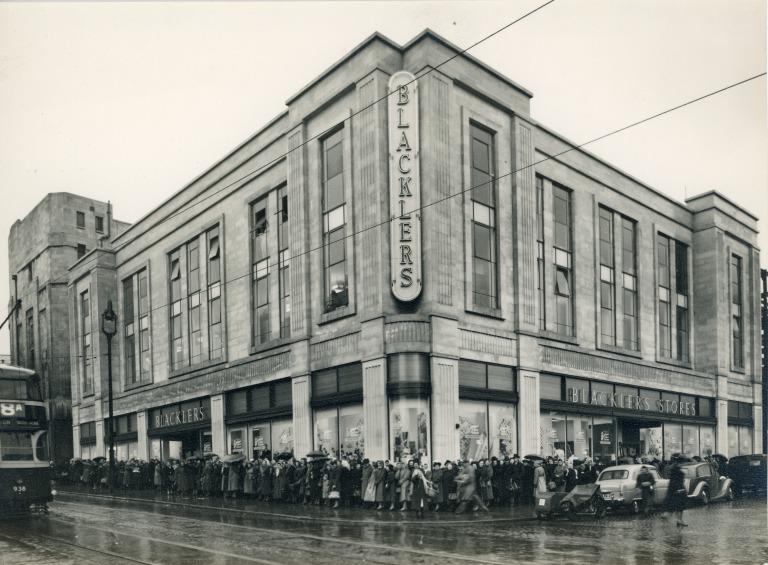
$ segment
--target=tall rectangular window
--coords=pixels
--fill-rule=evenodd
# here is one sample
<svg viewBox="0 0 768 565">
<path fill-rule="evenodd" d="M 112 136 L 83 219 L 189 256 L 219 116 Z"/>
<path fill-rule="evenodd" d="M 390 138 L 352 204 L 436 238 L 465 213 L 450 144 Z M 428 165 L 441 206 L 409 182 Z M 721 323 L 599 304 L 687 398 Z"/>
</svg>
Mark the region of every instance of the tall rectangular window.
<svg viewBox="0 0 768 565">
<path fill-rule="evenodd" d="M 279 275 L 280 319 L 280 337 L 290 337 L 290 314 L 291 310 L 289 268 L 290 264 L 289 259 L 289 230 L 288 199 L 286 186 L 282 186 L 278 190 L 277 201 L 278 199 L 278 223 Z"/>
<path fill-rule="evenodd" d="M 346 250 L 346 222 L 344 184 L 343 178 L 344 173 L 343 140 L 344 128 L 340 129 L 322 141 L 322 193 L 324 266 L 325 310 L 330 311 L 348 304 L 348 288 Z"/>
<path fill-rule="evenodd" d="M 93 360 L 91 356 L 91 330 L 90 303 L 88 291 L 83 291 L 80 296 L 80 312 L 81 334 L 81 347 L 83 374 L 82 377 L 82 396 L 93 394 Z"/>
<path fill-rule="evenodd" d="M 170 254 L 169 260 L 170 308 L 170 322 L 172 362 L 172 366 L 174 370 L 181 368 L 184 363 L 184 355 L 182 331 L 182 321 L 181 270 L 180 251 L 176 250 Z"/>
<path fill-rule="evenodd" d="M 135 320 L 134 297 L 134 278 L 131 277 L 123 281 L 123 303 L 124 347 L 125 381 L 126 385 L 132 385 L 137 382 L 135 341 Z"/>
<path fill-rule="evenodd" d="M 254 311 L 252 316 L 253 324 L 253 343 L 260 344 L 269 341 L 271 337 L 270 325 L 269 280 L 269 257 L 267 208 L 268 198 L 266 195 L 252 205 L 252 298 Z"/>
<path fill-rule="evenodd" d="M 85 213 L 81 211 L 77 211 L 76 214 L 76 224 L 77 228 L 85 229 Z"/>
<path fill-rule="evenodd" d="M 600 270 L 600 300 L 601 322 L 601 344 L 614 346 L 616 343 L 615 320 L 615 280 L 614 257 L 614 238 L 613 234 L 614 226 L 613 212 L 601 207 L 599 211 L 599 248 Z"/>
<path fill-rule="evenodd" d="M 543 177 L 536 175 L 536 207 L 537 229 L 537 283 L 539 310 L 539 327 L 542 331 L 546 329 L 546 311 L 545 288 L 544 242 L 544 186 Z"/>
<path fill-rule="evenodd" d="M 195 238 L 188 243 L 186 247 L 187 259 L 187 308 L 188 320 L 189 352 L 190 364 L 194 365 L 202 361 L 202 343 L 203 345 L 201 321 L 200 263 L 200 250 L 199 239 Z"/>
<path fill-rule="evenodd" d="M 571 192 L 557 185 L 553 185 L 554 244 L 553 246 L 555 269 L 555 315 L 554 326 L 557 333 L 568 336 L 574 336 L 573 313 L 572 270 L 572 243 Z"/>
<path fill-rule="evenodd" d="M 496 208 L 495 155 L 492 134 L 474 124 L 470 124 L 470 174 L 472 209 L 472 247 L 473 305 L 489 308 L 498 308 L 497 275 Z"/>
<path fill-rule="evenodd" d="M 35 345 L 35 334 L 34 311 L 31 307 L 26 313 L 27 344 L 27 367 L 33 370 L 37 369 L 36 368 Z"/>
<path fill-rule="evenodd" d="M 657 266 L 658 290 L 659 352 L 662 357 L 671 357 L 671 292 L 670 288 L 671 284 L 670 273 L 670 238 L 661 234 L 657 234 Z"/>
<path fill-rule="evenodd" d="M 95 229 L 97 233 L 103 233 L 104 231 L 104 217 L 102 216 L 96 216 L 95 219 Z"/>
<path fill-rule="evenodd" d="M 87 249 L 85 244 L 77 244 L 76 248 L 77 252 L 77 258 L 79 259 L 85 256 Z"/>
<path fill-rule="evenodd" d="M 742 259 L 736 255 L 732 255 L 730 263 L 730 281 L 732 337 L 732 362 L 734 367 L 739 368 L 744 368 L 743 339 L 742 289 L 742 281 L 743 277 L 742 266 Z"/>
<path fill-rule="evenodd" d="M 148 274 L 146 268 L 137 274 L 138 282 L 139 314 L 139 340 L 140 344 L 139 373 L 141 381 L 149 381 L 151 370 L 150 332 L 149 323 L 149 302 Z"/>
<path fill-rule="evenodd" d="M 220 238 L 218 226 L 209 230 L 206 235 L 207 245 L 207 272 L 208 294 L 209 326 L 209 358 L 212 360 L 221 358 L 223 351 L 223 341 L 221 295 L 220 250 Z"/>
<path fill-rule="evenodd" d="M 675 240 L 675 279 L 676 301 L 676 333 L 677 359 L 685 363 L 689 362 L 689 320 L 688 291 L 688 247 L 683 243 Z"/>
<path fill-rule="evenodd" d="M 25 361 L 23 354 L 23 341 L 22 337 L 23 325 L 21 317 L 18 308 L 15 313 L 16 321 L 16 330 L 15 334 L 16 344 L 16 351 L 15 349 L 16 356 L 14 362 L 20 366 L 23 366 Z"/>
<path fill-rule="evenodd" d="M 639 350 L 638 329 L 638 307 L 637 284 L 636 255 L 636 223 L 628 218 L 622 216 L 622 259 L 623 327 L 623 336 L 624 348 L 634 351 Z"/>
</svg>

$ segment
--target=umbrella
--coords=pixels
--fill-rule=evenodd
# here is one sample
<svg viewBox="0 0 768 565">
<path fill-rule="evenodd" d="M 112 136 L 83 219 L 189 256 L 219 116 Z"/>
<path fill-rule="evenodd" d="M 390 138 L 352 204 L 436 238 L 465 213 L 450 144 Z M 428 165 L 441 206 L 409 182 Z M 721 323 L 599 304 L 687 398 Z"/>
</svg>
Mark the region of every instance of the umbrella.
<svg viewBox="0 0 768 565">
<path fill-rule="evenodd" d="M 98 456 L 96 457 L 95 457 L 91 460 L 95 463 L 99 463 L 98 462 L 106 460 L 106 458 L 102 456 Z"/>
<path fill-rule="evenodd" d="M 207 460 L 216 458 L 220 457 L 216 454 L 212 453 L 206 453 L 203 458 Z"/>
<path fill-rule="evenodd" d="M 232 454 L 226 455 L 221 459 L 225 463 L 229 463 L 238 462 L 244 460 L 245 456 L 241 453 L 236 453 L 238 454 Z"/>
<path fill-rule="evenodd" d="M 537 460 L 544 461 L 545 459 L 544 457 L 537 455 L 534 454 L 524 455 L 524 459 L 532 460 L 533 461 Z"/>
<path fill-rule="evenodd" d="M 307 456 L 309 458 L 313 458 L 317 459 L 320 458 L 327 458 L 327 454 L 321 451 L 317 450 L 308 453 Z"/>
<path fill-rule="evenodd" d="M 288 460 L 292 458 L 293 457 L 292 453 L 288 452 L 284 452 L 276 455 L 275 455 L 274 459 L 277 460 Z"/>
</svg>

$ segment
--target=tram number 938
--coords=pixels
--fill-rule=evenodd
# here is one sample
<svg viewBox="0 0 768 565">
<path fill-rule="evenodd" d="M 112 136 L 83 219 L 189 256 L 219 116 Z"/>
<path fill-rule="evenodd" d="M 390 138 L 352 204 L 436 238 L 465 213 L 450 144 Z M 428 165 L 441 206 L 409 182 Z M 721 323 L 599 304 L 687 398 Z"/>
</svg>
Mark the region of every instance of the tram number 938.
<svg viewBox="0 0 768 565">
<path fill-rule="evenodd" d="M 22 485 L 20 486 L 13 486 L 13 491 L 17 493 L 22 493 L 26 492 L 27 488 L 26 486 Z"/>
</svg>

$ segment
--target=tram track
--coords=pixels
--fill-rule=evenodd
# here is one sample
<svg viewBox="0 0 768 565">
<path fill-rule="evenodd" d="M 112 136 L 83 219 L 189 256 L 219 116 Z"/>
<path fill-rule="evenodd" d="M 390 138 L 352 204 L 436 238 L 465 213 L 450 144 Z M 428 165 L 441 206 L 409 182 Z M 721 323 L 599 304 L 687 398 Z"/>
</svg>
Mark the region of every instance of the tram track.
<svg viewBox="0 0 768 565">
<path fill-rule="evenodd" d="M 227 521 L 221 521 L 197 517 L 181 517 L 177 515 L 159 514 L 165 518 L 172 518 L 176 521 L 203 522 L 251 533 L 257 532 L 271 534 L 275 537 L 258 540 L 263 551 L 267 543 L 284 542 L 292 538 L 301 538 L 309 542 L 309 547 L 294 547 L 286 548 L 293 552 L 326 554 L 330 552 L 313 550 L 312 544 L 327 544 L 358 548 L 359 552 L 366 551 L 385 552 L 391 555 L 391 560 L 381 560 L 381 554 L 378 555 L 379 559 L 365 559 L 369 563 L 379 563 L 386 564 L 399 563 L 404 560 L 403 555 L 408 555 L 454 563 L 479 563 L 491 565 L 501 565 L 501 561 L 493 560 L 441 551 L 435 551 L 390 545 L 380 543 L 351 540 L 347 538 L 312 534 L 277 528 L 262 527 L 245 524 L 237 524 Z M 66 502 L 62 504 L 79 508 L 75 511 L 82 516 L 89 516 L 100 521 L 104 520 L 104 514 L 96 511 L 83 510 L 94 507 L 81 503 Z M 135 517 L 131 524 L 139 523 L 138 519 L 149 514 L 157 517 L 158 514 L 140 510 L 128 510 L 119 508 L 122 517 Z M 186 535 L 185 531 L 170 527 L 166 523 L 163 530 L 180 535 Z M 158 540 L 158 542 L 192 548 L 199 547 L 172 541 Z M 133 536 L 143 539 L 153 539 L 143 535 L 128 533 L 123 529 L 120 534 Z M 98 530 L 111 531 L 85 523 L 77 523 L 85 527 Z M 265 561 L 254 558 L 246 558 L 247 560 L 265 563 Z M 375 526 L 378 524 L 362 523 L 361 526 Z M 51 517 L 53 521 L 63 522 L 59 518 Z M 231 554 L 232 558 L 244 556 Z M 229 538 L 234 542 L 240 542 L 235 538 Z"/>
<path fill-rule="evenodd" d="M 112 552 L 98 549 L 79 544 L 72 541 L 38 533 L 31 534 L 28 532 L 19 532 L 22 537 L 12 537 L 4 533 L 0 533 L 0 538 L 4 539 L 13 544 L 29 547 L 42 552 L 52 552 L 79 563 L 83 559 L 91 563 L 98 565 L 105 565 L 102 557 L 97 561 L 87 557 L 71 555 L 63 551 L 54 548 L 49 545 L 42 545 L 27 538 L 31 535 L 43 540 L 57 544 L 62 544 L 74 548 L 128 562 L 144 565 L 162 565 L 158 563 L 141 560 Z"/>
</svg>

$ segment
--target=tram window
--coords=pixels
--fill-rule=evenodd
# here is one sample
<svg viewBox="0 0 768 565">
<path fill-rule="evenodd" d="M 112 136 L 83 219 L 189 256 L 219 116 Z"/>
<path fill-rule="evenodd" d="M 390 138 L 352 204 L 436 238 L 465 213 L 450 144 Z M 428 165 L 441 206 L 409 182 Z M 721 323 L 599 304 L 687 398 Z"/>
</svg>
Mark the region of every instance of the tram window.
<svg viewBox="0 0 768 565">
<path fill-rule="evenodd" d="M 0 398 L 18 400 L 27 400 L 28 398 L 27 382 L 23 380 L 13 379 L 0 379 Z"/>
<path fill-rule="evenodd" d="M 31 434 L 27 432 L 0 432 L 0 461 L 34 461 L 32 449 Z"/>
<path fill-rule="evenodd" d="M 43 431 L 38 432 L 35 444 L 35 460 L 43 462 L 48 462 L 49 460 L 48 444 L 47 437 L 47 432 Z"/>
</svg>

